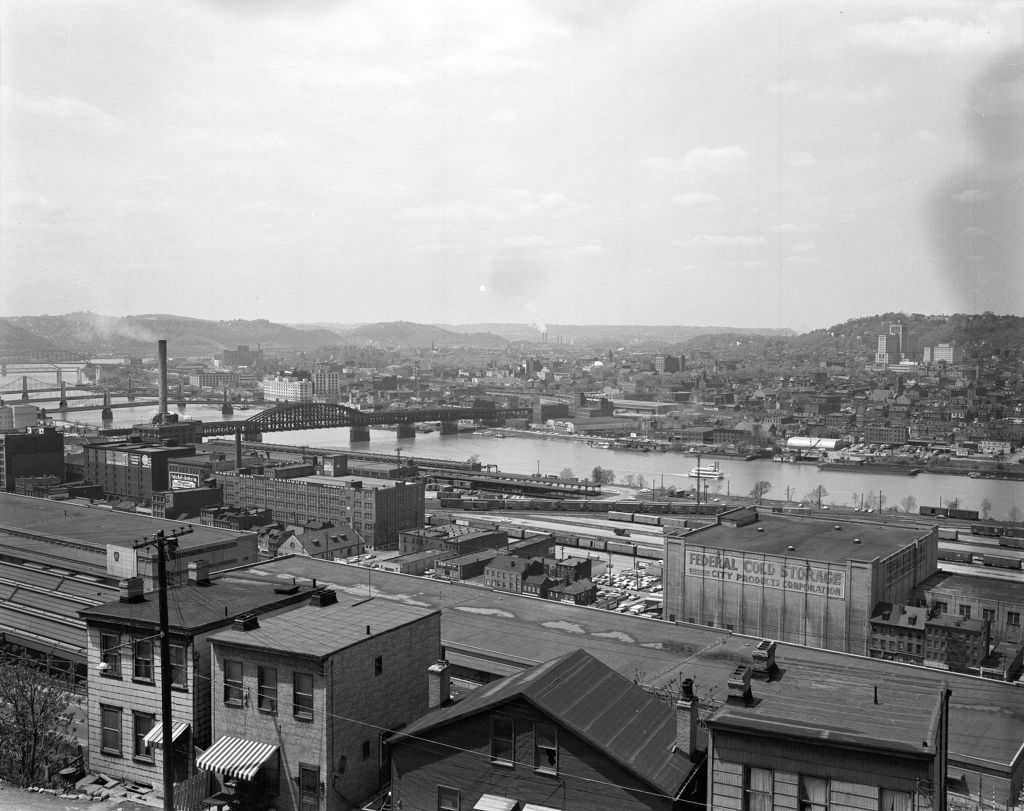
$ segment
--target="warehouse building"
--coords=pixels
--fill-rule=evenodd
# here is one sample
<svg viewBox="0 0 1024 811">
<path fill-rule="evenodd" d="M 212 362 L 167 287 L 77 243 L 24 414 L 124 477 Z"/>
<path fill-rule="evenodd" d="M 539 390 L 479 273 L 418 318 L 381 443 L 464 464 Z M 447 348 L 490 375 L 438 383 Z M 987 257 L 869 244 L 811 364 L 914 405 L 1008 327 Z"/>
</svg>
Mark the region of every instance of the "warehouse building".
<svg viewBox="0 0 1024 811">
<path fill-rule="evenodd" d="M 722 514 L 716 523 L 676 538 L 666 537 L 664 583 L 666 620 L 690 622 L 758 636 L 867 655 L 871 610 L 880 602 L 909 602 L 914 586 L 937 571 L 937 535 L 935 529 L 909 528 L 766 513 L 745 509 Z"/>
</svg>

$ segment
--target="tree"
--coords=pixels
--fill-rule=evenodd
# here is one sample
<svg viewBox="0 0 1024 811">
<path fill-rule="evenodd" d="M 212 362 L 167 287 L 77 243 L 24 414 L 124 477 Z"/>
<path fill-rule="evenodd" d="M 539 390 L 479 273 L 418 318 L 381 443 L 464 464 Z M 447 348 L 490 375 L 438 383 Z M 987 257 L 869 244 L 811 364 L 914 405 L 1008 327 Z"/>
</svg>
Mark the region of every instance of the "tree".
<svg viewBox="0 0 1024 811">
<path fill-rule="evenodd" d="M 759 505 L 762 499 L 772 488 L 772 484 L 766 480 L 757 481 L 750 492 L 750 496 L 756 500 Z"/>
<path fill-rule="evenodd" d="M 1022 516 L 1022 512 L 1018 507 L 1014 505 L 1010 509 L 1008 513 L 1008 520 L 1013 523 L 1017 523 L 1021 522 Z"/>
<path fill-rule="evenodd" d="M 908 495 L 901 500 L 900 505 L 903 508 L 904 512 L 909 514 L 915 512 L 917 507 L 917 499 L 912 495 Z"/>
<path fill-rule="evenodd" d="M 636 474 L 630 473 L 625 475 L 623 482 L 628 487 L 636 487 Z"/>
<path fill-rule="evenodd" d="M 574 473 L 572 469 L 568 467 L 561 470 L 558 477 L 560 481 L 567 482 L 574 480 Z"/>
<path fill-rule="evenodd" d="M 812 504 L 816 504 L 819 509 L 822 505 L 822 499 L 830 494 L 824 486 L 819 484 L 805 495 L 803 500 Z"/>
<path fill-rule="evenodd" d="M 992 505 L 991 501 L 987 498 L 983 498 L 983 499 L 980 503 L 980 510 L 982 520 L 987 520 L 990 516 Z"/>
<path fill-rule="evenodd" d="M 591 479 L 597 484 L 612 484 L 615 480 L 615 474 L 612 470 L 603 468 L 600 466 L 595 466 L 592 472 Z"/>
<path fill-rule="evenodd" d="M 74 715 L 71 708 L 81 700 L 74 690 L 70 676 L 46 669 L 46 664 L 4 653 L 0 658 L 0 774 L 18 785 L 32 785 L 43 781 L 49 769 L 62 764 L 75 749 L 73 735 Z"/>
</svg>

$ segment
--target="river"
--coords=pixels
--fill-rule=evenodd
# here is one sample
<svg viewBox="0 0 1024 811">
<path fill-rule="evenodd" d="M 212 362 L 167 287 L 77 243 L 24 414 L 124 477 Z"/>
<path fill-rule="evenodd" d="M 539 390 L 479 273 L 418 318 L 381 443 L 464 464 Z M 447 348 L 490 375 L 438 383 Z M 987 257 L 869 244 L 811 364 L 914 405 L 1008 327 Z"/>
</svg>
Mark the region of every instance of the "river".
<svg viewBox="0 0 1024 811">
<path fill-rule="evenodd" d="M 589 446 L 582 442 L 536 437 L 497 437 L 469 433 L 442 436 L 438 431 L 399 441 L 394 431 L 371 429 L 371 442 L 350 444 L 348 428 L 264 434 L 265 442 L 389 453 L 462 461 L 474 457 L 505 472 L 557 474 L 569 467 L 580 478 L 588 478 L 596 465 L 614 471 L 620 484 L 627 475 L 642 476 L 647 486 L 691 488 L 696 482 L 687 475 L 697 460 L 692 456 L 673 453 L 620 451 Z M 820 484 L 827 492 L 821 503 L 853 507 L 882 495 L 886 506 L 898 505 L 909 495 L 920 505 L 936 506 L 958 499 L 960 508 L 980 510 L 984 498 L 991 503 L 991 518 L 1005 520 L 1013 507 L 1024 512 L 1024 484 L 1018 482 L 976 479 L 960 476 L 923 473 L 913 477 L 829 471 L 824 473 L 812 464 L 775 463 L 768 460 L 719 459 L 724 479 L 707 481 L 709 497 L 748 495 L 757 481 L 768 481 L 771 485 L 768 498 L 802 501 Z M 156 412 L 154 406 L 114 409 L 114 425 L 119 426 L 148 422 Z M 217 406 L 190 405 L 183 414 L 187 419 L 224 420 Z M 69 419 L 96 424 L 98 414 L 93 411 L 68 414 Z M 229 419 L 244 420 L 257 411 L 238 411 Z M 60 415 L 51 408 L 50 415 L 58 419 Z"/>
</svg>

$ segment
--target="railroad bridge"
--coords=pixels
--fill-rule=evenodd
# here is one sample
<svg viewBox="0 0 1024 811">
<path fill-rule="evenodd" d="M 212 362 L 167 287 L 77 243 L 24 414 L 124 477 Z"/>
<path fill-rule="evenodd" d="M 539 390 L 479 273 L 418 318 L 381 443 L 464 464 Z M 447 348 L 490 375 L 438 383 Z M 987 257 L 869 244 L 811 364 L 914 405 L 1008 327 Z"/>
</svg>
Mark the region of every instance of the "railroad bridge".
<svg viewBox="0 0 1024 811">
<path fill-rule="evenodd" d="M 239 433 L 246 437 L 255 437 L 264 433 L 344 427 L 350 427 L 363 438 L 369 440 L 369 426 L 394 424 L 411 427 L 416 422 L 441 422 L 442 432 L 453 431 L 458 420 L 466 419 L 500 424 L 507 417 L 528 417 L 532 413 L 530 408 L 500 409 L 493 405 L 468 407 L 445 407 L 376 411 L 361 411 L 344 405 L 327 403 L 288 403 L 269 408 L 245 420 L 198 422 L 200 436 L 206 437 L 229 435 Z M 103 434 L 130 433 L 131 428 L 105 430 Z"/>
</svg>

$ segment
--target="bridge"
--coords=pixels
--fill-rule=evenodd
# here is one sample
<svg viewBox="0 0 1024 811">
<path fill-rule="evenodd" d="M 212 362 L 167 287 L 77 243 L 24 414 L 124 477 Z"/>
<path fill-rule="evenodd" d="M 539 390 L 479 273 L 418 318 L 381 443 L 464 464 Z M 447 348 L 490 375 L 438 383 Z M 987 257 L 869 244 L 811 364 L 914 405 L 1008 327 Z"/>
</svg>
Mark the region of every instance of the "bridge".
<svg viewBox="0 0 1024 811">
<path fill-rule="evenodd" d="M 344 405 L 327 403 L 288 403 L 269 408 L 245 420 L 206 422 L 196 421 L 198 432 L 202 437 L 223 436 L 239 432 L 247 437 L 276 432 L 348 427 L 368 431 L 370 426 L 396 424 L 410 427 L 417 422 L 442 422 L 442 430 L 446 424 L 453 424 L 462 419 L 499 423 L 508 417 L 528 417 L 533 413 L 530 408 L 500 409 L 495 406 L 475 407 L 445 407 L 376 411 L 360 411 Z M 102 432 L 107 435 L 132 433 L 131 427 L 106 429 Z"/>
</svg>

